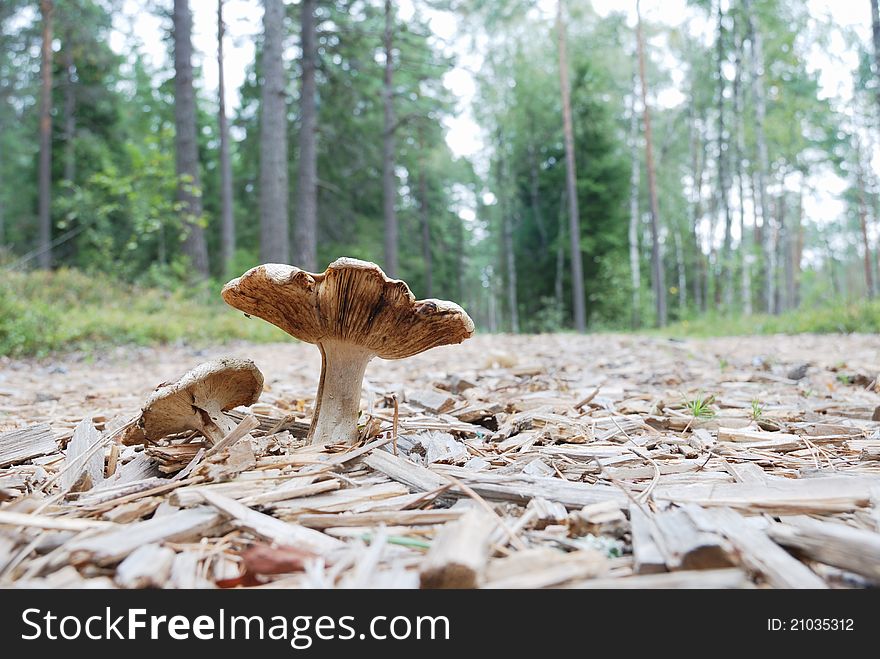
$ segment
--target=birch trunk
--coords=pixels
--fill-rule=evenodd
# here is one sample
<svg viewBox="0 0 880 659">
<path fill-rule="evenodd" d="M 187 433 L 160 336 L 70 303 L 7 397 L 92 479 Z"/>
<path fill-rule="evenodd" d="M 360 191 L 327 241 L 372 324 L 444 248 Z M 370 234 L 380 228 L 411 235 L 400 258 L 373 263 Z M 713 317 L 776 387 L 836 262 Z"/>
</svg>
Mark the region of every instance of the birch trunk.
<svg viewBox="0 0 880 659">
<path fill-rule="evenodd" d="M 727 151 L 728 139 L 726 135 L 724 98 L 724 94 L 726 86 L 723 71 L 723 64 L 725 59 L 724 38 L 724 15 L 722 1 L 719 0 L 717 12 L 717 74 L 718 78 L 717 119 L 717 142 L 718 156 L 717 160 L 720 210 L 724 220 L 724 239 L 720 267 L 722 295 L 725 308 L 729 309 L 732 303 L 733 295 L 733 278 L 731 274 L 732 246 L 732 218 L 728 195 L 729 182 L 728 177 L 728 155 Z"/>
<path fill-rule="evenodd" d="M 651 217 L 652 257 L 652 286 L 655 299 L 656 325 L 662 327 L 667 324 L 666 288 L 659 233 L 660 229 L 659 207 L 657 193 L 653 151 L 650 108 L 647 99 L 647 88 L 645 66 L 644 41 L 643 37 L 639 3 L 637 0 L 637 39 L 640 81 L 644 120 L 646 160 Z"/>
<path fill-rule="evenodd" d="M 560 82 L 561 92 L 566 164 L 566 184 L 569 212 L 569 224 L 573 305 L 575 329 L 579 332 L 586 331 L 586 315 L 582 257 L 580 241 L 580 221 L 578 204 L 576 164 L 572 118 L 565 26 L 563 18 L 563 0 L 558 0 L 556 22 Z"/>
<path fill-rule="evenodd" d="M 754 100 L 754 126 L 757 151 L 757 167 L 756 167 L 758 202 L 757 206 L 760 210 L 762 222 L 761 236 L 762 240 L 762 250 L 765 258 L 764 279 L 764 305 L 767 312 L 774 313 L 775 294 L 773 268 L 775 249 L 772 243 L 771 225 L 767 192 L 767 178 L 769 174 L 769 158 L 764 129 L 766 114 L 766 103 L 764 85 L 764 70 L 762 40 L 760 32 L 756 25 L 751 7 L 751 0 L 743 0 L 743 9 L 748 21 L 747 29 L 751 43 L 750 55 L 752 96 Z"/>
<path fill-rule="evenodd" d="M 743 92 L 742 85 L 743 63 L 743 41 L 739 32 L 739 22 L 736 27 L 737 34 L 735 68 L 735 76 L 733 86 L 735 125 L 736 136 L 735 143 L 735 153 L 736 175 L 738 185 L 739 205 L 739 228 L 740 234 L 739 259 L 741 280 L 740 287 L 742 313 L 746 315 L 752 315 L 752 299 L 750 265 L 750 245 L 747 235 L 745 219 L 745 188 L 743 159 L 745 152 L 745 134 L 743 118 Z"/>
<path fill-rule="evenodd" d="M 640 315 L 641 309 L 641 279 L 638 236 L 639 218 L 640 160 L 639 156 L 638 133 L 639 124 L 636 109 L 636 77 L 633 76 L 633 91 L 631 107 L 630 130 L 631 165 L 630 192 L 630 215 L 628 233 L 632 294 L 632 328 L 637 329 L 641 323 Z"/>
</svg>

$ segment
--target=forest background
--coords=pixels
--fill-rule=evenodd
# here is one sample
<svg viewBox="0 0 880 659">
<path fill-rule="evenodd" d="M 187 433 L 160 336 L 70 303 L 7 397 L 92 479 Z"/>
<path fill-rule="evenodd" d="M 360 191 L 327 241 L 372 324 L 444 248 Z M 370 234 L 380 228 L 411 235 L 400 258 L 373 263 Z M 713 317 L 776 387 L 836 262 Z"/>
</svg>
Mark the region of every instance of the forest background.
<svg viewBox="0 0 880 659">
<path fill-rule="evenodd" d="M 481 332 L 624 331 L 657 328 L 667 334 L 880 331 L 880 112 L 880 23 L 877 0 L 683 0 L 639 3 L 577 0 L 151 0 L 2 0 L 0 15 L 0 355 L 19 356 L 121 343 L 280 339 L 280 333 L 262 323 L 247 323 L 218 299 L 221 283 L 260 262 L 287 262 L 317 272 L 341 254 L 370 260 L 408 282 L 417 296 L 456 300 L 468 310 Z"/>
</svg>

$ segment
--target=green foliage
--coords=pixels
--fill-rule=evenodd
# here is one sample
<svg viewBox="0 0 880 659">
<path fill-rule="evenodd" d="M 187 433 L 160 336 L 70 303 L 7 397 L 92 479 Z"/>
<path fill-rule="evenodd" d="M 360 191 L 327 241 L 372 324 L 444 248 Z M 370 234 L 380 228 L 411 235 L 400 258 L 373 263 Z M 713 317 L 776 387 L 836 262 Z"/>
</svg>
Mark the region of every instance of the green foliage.
<svg viewBox="0 0 880 659">
<path fill-rule="evenodd" d="M 880 333 L 880 301 L 857 301 L 853 302 L 835 302 L 814 308 L 793 310 L 777 315 L 757 314 L 750 316 L 732 317 L 714 313 L 676 323 L 656 333 L 678 337 L 736 336 L 754 334 L 793 334 L 814 333 L 818 334 L 837 333 Z"/>
<path fill-rule="evenodd" d="M 688 412 L 696 419 L 704 419 L 715 417 L 715 411 L 710 407 L 714 400 L 714 396 L 701 394 L 692 399 L 685 399 L 684 405 Z"/>
<path fill-rule="evenodd" d="M 750 416 L 753 420 L 757 421 L 763 418 L 764 414 L 764 407 L 758 399 L 753 399 L 751 402 L 751 409 Z"/>
<path fill-rule="evenodd" d="M 219 294 L 220 282 L 205 283 L 199 288 L 180 287 L 175 291 L 131 285 L 102 274 L 88 274 L 74 270 L 61 269 L 55 272 L 11 273 L 4 275 L 5 286 L 0 289 L 0 355 L 17 357 L 34 355 L 41 356 L 53 351 L 98 350 L 111 345 L 128 344 L 148 345 L 159 343 L 184 342 L 198 345 L 242 339 L 261 342 L 290 340 L 287 335 L 270 324 L 254 319 L 249 319 L 222 303 Z"/>
</svg>

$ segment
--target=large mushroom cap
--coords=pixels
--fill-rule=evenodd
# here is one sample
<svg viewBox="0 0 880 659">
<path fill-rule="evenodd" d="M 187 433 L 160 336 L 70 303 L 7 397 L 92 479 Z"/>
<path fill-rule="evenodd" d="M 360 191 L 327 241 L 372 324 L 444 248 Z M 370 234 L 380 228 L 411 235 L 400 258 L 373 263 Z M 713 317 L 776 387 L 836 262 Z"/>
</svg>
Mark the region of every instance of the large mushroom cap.
<svg viewBox="0 0 880 659">
<path fill-rule="evenodd" d="M 189 371 L 175 382 L 158 387 L 150 396 L 144 405 L 139 423 L 148 439 L 156 440 L 171 434 L 188 430 L 202 430 L 209 420 L 205 417 L 213 412 L 228 410 L 241 405 L 248 406 L 257 402 L 262 391 L 264 377 L 252 361 L 239 359 L 221 359 L 206 362 Z"/>
<path fill-rule="evenodd" d="M 433 299 L 417 301 L 405 282 L 391 279 L 375 264 L 350 258 L 339 258 L 321 274 L 310 273 L 289 265 L 266 264 L 255 267 L 225 285 L 221 294 L 228 304 L 248 314 L 262 318 L 303 341 L 315 344 L 333 340 L 360 346 L 384 359 L 398 359 L 408 357 L 441 345 L 460 343 L 473 334 L 474 324 L 465 311 L 455 303 Z"/>
</svg>

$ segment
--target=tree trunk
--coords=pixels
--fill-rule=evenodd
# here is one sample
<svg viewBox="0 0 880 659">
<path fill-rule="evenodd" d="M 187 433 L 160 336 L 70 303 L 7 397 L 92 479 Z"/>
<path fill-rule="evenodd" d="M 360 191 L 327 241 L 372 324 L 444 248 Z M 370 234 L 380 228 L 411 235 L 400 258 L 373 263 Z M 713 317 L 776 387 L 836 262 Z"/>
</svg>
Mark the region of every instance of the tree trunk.
<svg viewBox="0 0 880 659">
<path fill-rule="evenodd" d="M 298 261 L 304 269 L 314 272 L 317 268 L 317 152 L 316 148 L 317 126 L 316 89 L 315 72 L 317 53 L 315 15 L 315 0 L 302 0 L 300 9 L 302 58 L 301 109 L 301 120 L 299 138 L 299 158 L 296 237 L 296 252 Z"/>
<path fill-rule="evenodd" d="M 868 297 L 872 299 L 875 295 L 875 290 L 873 277 L 872 256 L 868 233 L 867 210 L 864 175 L 863 171 L 861 150 L 858 144 L 856 144 L 855 156 L 856 160 L 856 170 L 858 197 L 858 213 L 864 253 L 864 264 L 866 288 Z"/>
<path fill-rule="evenodd" d="M 287 125 L 286 79 L 283 61 L 284 21 L 284 0 L 264 0 L 264 38 L 262 58 L 263 80 L 261 103 L 260 142 L 260 255 L 263 262 L 289 263 L 288 182 Z"/>
<path fill-rule="evenodd" d="M 634 75 L 630 123 L 631 175 L 630 182 L 630 214 L 628 235 L 632 293 L 632 313 L 631 320 L 633 329 L 637 329 L 641 323 L 640 315 L 641 309 L 641 278 L 638 234 L 640 220 L 639 213 L 640 168 L 639 147 L 638 143 L 639 125 L 636 108 L 636 79 Z"/>
<path fill-rule="evenodd" d="M 465 235 L 463 223 L 461 219 L 457 217 L 455 227 L 455 232 L 457 252 L 455 261 L 456 265 L 456 275 L 457 297 L 464 300 L 465 292 L 465 269 L 466 265 L 465 252 Z"/>
<path fill-rule="evenodd" d="M 792 264 L 792 281 L 790 295 L 792 308 L 797 309 L 800 305 L 800 287 L 802 270 L 801 265 L 803 250 L 803 226 L 804 204 L 804 182 L 806 179 L 802 172 L 802 184 L 799 192 L 798 205 L 798 211 L 796 215 L 796 222 L 793 228 L 792 250 L 791 254 Z"/>
<path fill-rule="evenodd" d="M 687 284 L 686 267 L 684 255 L 683 241 L 680 230 L 677 226 L 673 233 L 675 251 L 678 287 L 678 297 L 679 317 L 681 317 L 686 309 L 687 299 Z"/>
<path fill-rule="evenodd" d="M 513 239 L 513 218 L 508 217 L 504 217 L 502 221 L 507 278 L 507 283 L 508 303 L 510 315 L 510 325 L 512 333 L 519 333 L 520 329 L 518 311 L 517 282 L 517 273 Z"/>
<path fill-rule="evenodd" d="M 554 294 L 557 307 L 560 311 L 564 310 L 563 289 L 564 265 L 564 256 L 565 252 L 564 245 L 566 210 L 565 210 L 567 195 L 564 187 L 561 194 L 558 217 L 558 224 L 556 246 L 556 266 L 554 282 Z"/>
<path fill-rule="evenodd" d="M 832 294 L 834 298 L 838 298 L 841 294 L 841 286 L 838 279 L 836 263 L 836 257 L 826 233 L 822 237 L 822 243 L 825 249 L 828 271 L 831 282 L 832 290 Z"/>
<path fill-rule="evenodd" d="M 739 228 L 740 232 L 739 259 L 741 280 L 740 286 L 742 314 L 751 315 L 752 311 L 752 298 L 749 256 L 750 246 L 747 238 L 744 201 L 745 197 L 745 191 L 743 159 L 745 151 L 745 135 L 743 119 L 743 93 L 742 84 L 743 62 L 743 40 L 737 28 L 735 71 L 733 86 L 735 125 L 736 136 L 734 153 L 739 202 Z"/>
<path fill-rule="evenodd" d="M 494 275 L 489 275 L 488 300 L 489 331 L 492 335 L 498 331 L 497 302 L 495 288 Z"/>
<path fill-rule="evenodd" d="M 539 235 L 539 251 L 540 255 L 544 255 L 547 249 L 548 239 L 547 230 L 541 210 L 539 184 L 539 165 L 537 152 L 534 143 L 530 141 L 527 148 L 529 161 L 530 183 L 530 199 L 532 212 Z M 532 121 L 532 131 L 534 135 L 534 121 Z"/>
<path fill-rule="evenodd" d="M 519 328 L 517 288 L 517 275 L 513 236 L 513 222 L 508 203 L 508 187 L 510 179 L 507 169 L 506 146 L 499 130 L 498 141 L 498 161 L 497 166 L 499 209 L 501 217 L 502 247 L 506 276 L 507 300 L 510 317 L 510 328 L 512 333 L 519 333 Z"/>
<path fill-rule="evenodd" d="M 781 310 L 791 310 L 794 306 L 794 234 L 788 218 L 787 201 L 785 197 L 785 190 L 781 197 L 783 201 L 779 223 L 780 231 L 780 250 L 782 254 L 783 268 L 784 293 L 780 295 L 782 302 L 778 305 Z"/>
<path fill-rule="evenodd" d="M 429 207 L 428 202 L 426 167 L 426 159 L 424 155 L 424 143 L 420 139 L 420 151 L 421 155 L 418 174 L 419 213 L 420 217 L 423 259 L 425 268 L 425 289 L 426 297 L 433 298 L 433 274 Z"/>
<path fill-rule="evenodd" d="M 646 159 L 651 216 L 652 258 L 652 286 L 655 298 L 656 320 L 656 325 L 662 327 L 667 323 L 666 286 L 659 236 L 659 230 L 660 220 L 653 152 L 650 110 L 647 98 L 647 87 L 645 67 L 645 56 L 639 3 L 637 0 L 637 42 L 642 101 L 643 105 Z"/>
<path fill-rule="evenodd" d="M 226 111 L 224 68 L 224 39 L 225 27 L 223 17 L 223 0 L 218 0 L 217 12 L 218 28 L 218 119 L 220 143 L 220 177 L 221 199 L 221 260 L 224 275 L 229 275 L 231 269 L 236 247 L 236 242 L 234 218 L 232 178 L 229 143 L 229 132 Z"/>
<path fill-rule="evenodd" d="M 757 150 L 757 165 L 756 169 L 758 201 L 762 220 L 761 236 L 763 252 L 765 256 L 764 279 L 764 288 L 765 310 L 770 313 L 774 313 L 775 281 L 770 261 L 775 260 L 772 256 L 774 250 L 770 228 L 771 219 L 768 207 L 767 186 L 767 178 L 769 174 L 769 158 L 764 129 L 766 113 L 766 104 L 764 86 L 764 66 L 761 34 L 757 28 L 751 6 L 751 0 L 743 0 L 743 9 L 748 21 L 747 27 L 751 44 L 751 76 L 752 94 L 754 101 L 754 127 Z"/>
<path fill-rule="evenodd" d="M 875 89 L 877 105 L 880 111 L 880 0 L 871 0 L 872 30 L 874 58 L 875 74 L 878 79 Z"/>
<path fill-rule="evenodd" d="M 54 3 L 50 0 L 41 0 L 40 7 L 42 23 L 41 71 L 39 172 L 39 188 L 38 211 L 39 223 L 38 268 L 49 269 L 52 265 L 51 228 L 51 189 L 52 107 L 53 68 L 53 54 L 52 48 Z"/>
<path fill-rule="evenodd" d="M 394 15 L 392 0 L 385 0 L 385 17 L 384 48 L 385 56 L 382 94 L 384 111 L 383 150 L 383 193 L 385 272 L 392 278 L 398 276 L 398 225 L 396 213 L 397 183 L 395 168 L 395 123 L 393 77 L 393 37 Z"/>
<path fill-rule="evenodd" d="M 73 59 L 73 39 L 71 34 L 72 30 L 68 28 L 65 34 L 65 42 L 63 46 L 65 78 L 64 93 L 64 160 L 63 179 L 70 184 L 74 184 L 76 169 L 76 164 L 74 144 L 76 133 L 76 120 L 75 67 Z"/>
<path fill-rule="evenodd" d="M 202 208 L 196 120 L 196 104 L 193 83 L 192 52 L 192 17 L 187 0 L 174 0 L 173 21 L 174 34 L 176 157 L 176 172 L 178 179 L 177 199 L 182 208 L 184 229 L 186 233 L 183 245 L 183 252 L 189 259 L 196 274 L 205 278 L 209 273 L 208 255 L 204 232 L 201 224 Z"/>
<path fill-rule="evenodd" d="M 565 30 L 563 15 L 563 0 L 558 0 L 556 23 L 561 94 L 566 163 L 566 183 L 569 211 L 569 220 L 573 305 L 575 328 L 578 332 L 584 332 L 586 328 L 586 316 L 582 257 L 580 241 L 580 221 L 578 204 L 576 164 L 575 159 L 573 130 Z"/>
<path fill-rule="evenodd" d="M 720 271 L 721 275 L 722 297 L 725 308 L 729 309 L 732 303 L 733 295 L 733 278 L 731 274 L 732 246 L 732 218 L 728 195 L 729 184 L 728 173 L 728 157 L 727 146 L 728 140 L 725 134 L 725 109 L 724 104 L 725 80 L 723 72 L 723 64 L 725 59 L 724 36 L 724 16 L 722 0 L 719 0 L 717 12 L 718 25 L 717 30 L 717 65 L 718 87 L 717 110 L 718 114 L 717 137 L 718 160 L 717 161 L 720 210 L 724 218 L 724 240 L 721 258 Z"/>
<path fill-rule="evenodd" d="M 692 91 L 688 112 L 689 120 L 689 135 L 691 158 L 691 170 L 693 181 L 693 187 L 689 207 L 689 223 L 690 237 L 693 244 L 692 269 L 693 294 L 696 310 L 703 311 L 702 272 L 702 252 L 697 231 L 697 227 L 700 217 L 703 177 L 703 170 L 700 155 L 697 122 L 697 117 L 694 106 L 694 100 Z"/>
</svg>

